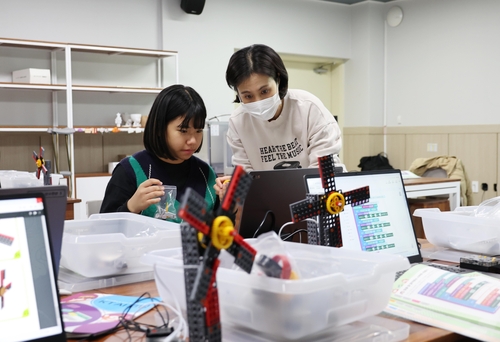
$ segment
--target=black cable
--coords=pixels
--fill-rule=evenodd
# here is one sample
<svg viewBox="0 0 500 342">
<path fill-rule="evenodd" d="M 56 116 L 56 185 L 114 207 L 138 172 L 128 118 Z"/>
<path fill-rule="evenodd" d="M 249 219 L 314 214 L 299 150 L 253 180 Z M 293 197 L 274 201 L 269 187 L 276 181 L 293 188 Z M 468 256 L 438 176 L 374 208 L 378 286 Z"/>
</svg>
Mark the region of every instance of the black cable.
<svg viewBox="0 0 500 342">
<path fill-rule="evenodd" d="M 167 320 L 166 322 L 163 316 L 159 310 L 157 305 L 154 305 L 154 302 L 159 300 L 150 296 L 149 292 L 145 292 L 137 299 L 125 309 L 122 315 L 121 319 L 126 323 L 130 325 L 129 327 L 122 323 L 125 329 L 129 329 L 146 333 L 146 330 L 141 328 L 139 324 L 136 323 L 133 319 L 129 320 L 124 317 L 129 313 L 133 306 L 141 302 L 141 301 L 149 299 L 153 303 L 154 307 L 161 319 L 164 324 L 157 328 L 167 327 L 169 323 L 169 314 L 165 307 L 165 312 L 167 316 Z M 153 326 L 148 324 L 142 324 L 144 325 Z"/>
<path fill-rule="evenodd" d="M 297 230 L 290 234 L 281 240 L 285 241 L 294 236 L 295 234 L 305 232 L 307 233 L 308 231 L 305 229 L 301 229 Z"/>
<path fill-rule="evenodd" d="M 268 210 L 265 214 L 263 219 L 259 226 L 254 233 L 252 237 L 255 238 L 258 236 L 257 234 L 259 231 L 263 226 L 266 220 L 268 215 L 272 216 L 271 217 L 271 228 L 274 227 L 275 223 L 275 216 L 272 210 Z"/>
<path fill-rule="evenodd" d="M 132 337 L 129 331 L 138 331 L 146 333 L 146 330 L 141 327 L 142 326 L 133 320 L 134 319 L 130 320 L 125 318 L 129 313 L 133 306 L 145 300 L 150 300 L 157 312 L 160 316 L 162 320 L 163 324 L 161 327 L 166 327 L 169 323 L 169 315 L 167 310 L 165 308 L 165 312 L 167 316 L 167 322 L 164 318 L 158 307 L 154 302 L 159 300 L 152 297 L 149 292 L 145 292 L 140 296 L 132 303 L 126 307 L 119 318 L 119 321 L 115 327 L 110 329 L 109 330 L 91 334 L 78 341 L 82 342 L 87 341 L 91 341 L 95 338 L 107 334 L 115 333 L 123 327 L 128 335 L 129 341 L 132 341 Z M 144 326 L 155 326 L 148 324 L 141 324 Z"/>
</svg>

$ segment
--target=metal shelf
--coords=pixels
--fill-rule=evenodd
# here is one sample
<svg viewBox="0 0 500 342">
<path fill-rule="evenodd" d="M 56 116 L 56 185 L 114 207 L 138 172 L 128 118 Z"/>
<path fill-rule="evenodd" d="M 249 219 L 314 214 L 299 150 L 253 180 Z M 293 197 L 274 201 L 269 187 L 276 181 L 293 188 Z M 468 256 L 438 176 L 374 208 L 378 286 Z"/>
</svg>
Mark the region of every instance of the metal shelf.
<svg viewBox="0 0 500 342">
<path fill-rule="evenodd" d="M 73 134 L 78 132 L 78 128 L 73 127 L 73 92 L 96 92 L 150 94 L 158 94 L 165 86 L 163 82 L 163 59 L 171 57 L 175 58 L 175 83 L 179 83 L 179 76 L 178 53 L 174 51 L 128 48 L 112 46 L 102 46 L 28 40 L 18 39 L 0 38 L 0 46 L 31 49 L 42 49 L 50 51 L 52 83 L 57 80 L 56 69 L 56 51 L 63 51 L 66 77 L 65 84 L 53 84 L 49 85 L 35 84 L 27 84 L 0 82 L 0 89 L 35 90 L 52 91 L 53 115 L 53 127 L 58 126 L 58 115 L 57 111 L 58 99 L 58 91 L 66 91 L 66 106 L 67 130 L 75 129 L 75 133 L 65 134 L 68 146 L 68 159 L 70 163 L 70 189 L 71 197 L 75 196 L 73 189 L 75 189 L 74 151 L 75 151 Z M 99 54 L 136 56 L 156 59 L 156 87 L 152 88 L 115 86 L 75 85 L 72 79 L 72 52 L 81 52 Z M 0 132 L 48 132 L 58 136 L 63 133 L 51 132 L 52 127 L 0 127 Z M 120 127 L 118 132 L 134 133 L 143 132 L 143 128 L 132 128 Z M 103 127 L 94 127 L 98 129 Z M 112 128 L 105 128 L 107 130 Z"/>
</svg>

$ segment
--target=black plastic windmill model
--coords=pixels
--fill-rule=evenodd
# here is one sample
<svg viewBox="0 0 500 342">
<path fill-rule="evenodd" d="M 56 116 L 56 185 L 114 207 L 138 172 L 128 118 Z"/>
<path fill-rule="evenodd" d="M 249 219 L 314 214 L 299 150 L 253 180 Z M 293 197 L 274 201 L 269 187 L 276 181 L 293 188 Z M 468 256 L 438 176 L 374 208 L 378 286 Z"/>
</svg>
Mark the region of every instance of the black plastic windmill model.
<svg viewBox="0 0 500 342">
<path fill-rule="evenodd" d="M 308 243 L 336 247 L 342 247 L 342 240 L 340 220 L 339 215 L 344 209 L 346 205 L 356 206 L 368 202 L 370 197 L 370 191 L 368 186 L 344 192 L 337 190 L 335 185 L 334 162 L 333 155 L 318 157 L 319 167 L 319 171 L 324 191 L 324 195 L 319 195 L 307 194 L 306 199 L 290 204 L 290 208 L 293 222 L 299 222 L 314 216 L 318 216 L 317 223 L 307 221 L 308 238 Z"/>
<path fill-rule="evenodd" d="M 40 151 L 38 155 L 34 150 L 33 153 L 33 158 L 35 161 L 37 167 L 37 171 L 36 175 L 38 179 L 40 179 L 40 175 L 43 171 L 44 177 L 44 185 L 50 185 L 50 161 L 46 161 L 44 158 L 44 148 L 40 146 Z"/>
<path fill-rule="evenodd" d="M 4 305 L 4 298 L 5 294 L 11 287 L 12 286 L 11 283 L 7 284 L 4 285 L 5 279 L 5 270 L 1 270 L 3 271 L 0 271 L 0 292 L 1 304 L 0 309 L 3 309 Z"/>
<path fill-rule="evenodd" d="M 207 341 L 213 342 L 221 341 L 221 328 L 219 312 L 219 304 L 216 280 L 216 272 L 219 265 L 218 257 L 222 248 L 235 257 L 234 263 L 247 273 L 251 272 L 257 253 L 237 232 L 231 219 L 237 204 L 242 205 L 249 190 L 252 178 L 245 172 L 241 166 L 236 166 L 232 175 L 230 182 L 219 209 L 215 212 L 207 211 L 205 199 L 189 187 L 184 194 L 178 214 L 185 222 L 181 223 L 181 231 L 184 267 L 184 272 L 189 333 L 190 342 Z M 274 260 L 263 255 L 255 262 L 267 276 L 288 278 L 284 269 Z"/>
</svg>

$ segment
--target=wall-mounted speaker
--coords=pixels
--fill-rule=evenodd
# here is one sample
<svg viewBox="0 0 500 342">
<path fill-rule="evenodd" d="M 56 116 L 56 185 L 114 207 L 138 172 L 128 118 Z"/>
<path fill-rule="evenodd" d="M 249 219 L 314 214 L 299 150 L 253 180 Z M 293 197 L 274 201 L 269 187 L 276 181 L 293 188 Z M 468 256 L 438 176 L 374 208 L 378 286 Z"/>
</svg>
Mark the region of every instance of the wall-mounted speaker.
<svg viewBox="0 0 500 342">
<path fill-rule="evenodd" d="M 205 3 L 205 0 L 181 0 L 181 7 L 186 13 L 198 15 L 202 13 Z"/>
</svg>

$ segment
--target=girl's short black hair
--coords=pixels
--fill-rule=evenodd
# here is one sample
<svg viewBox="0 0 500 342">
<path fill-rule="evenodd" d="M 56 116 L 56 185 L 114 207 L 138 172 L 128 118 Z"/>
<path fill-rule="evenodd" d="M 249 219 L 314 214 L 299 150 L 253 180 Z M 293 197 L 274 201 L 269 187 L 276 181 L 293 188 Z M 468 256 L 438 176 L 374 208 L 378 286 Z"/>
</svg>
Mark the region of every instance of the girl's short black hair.
<svg viewBox="0 0 500 342">
<path fill-rule="evenodd" d="M 236 51 L 230 58 L 226 72 L 226 82 L 230 88 L 237 92 L 237 87 L 251 75 L 255 73 L 259 74 L 263 74 L 273 78 L 279 85 L 279 95 L 281 99 L 287 94 L 288 86 L 288 73 L 281 58 L 273 49 L 268 46 L 260 44 L 255 44 Z M 236 95 L 235 103 L 239 103 L 240 99 Z"/>
<path fill-rule="evenodd" d="M 193 88 L 182 85 L 172 85 L 162 90 L 156 98 L 153 104 L 146 123 L 143 140 L 145 149 L 158 157 L 175 160 L 166 141 L 166 137 L 167 127 L 170 122 L 179 117 L 184 117 L 180 128 L 188 128 L 192 120 L 195 129 L 203 129 L 205 125 L 206 115 L 206 108 L 201 97 Z M 200 151 L 203 141 L 202 142 L 196 152 Z"/>
</svg>

